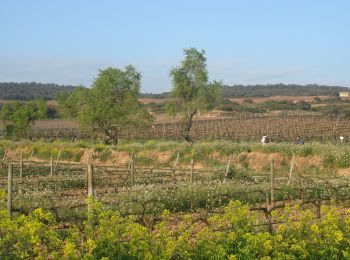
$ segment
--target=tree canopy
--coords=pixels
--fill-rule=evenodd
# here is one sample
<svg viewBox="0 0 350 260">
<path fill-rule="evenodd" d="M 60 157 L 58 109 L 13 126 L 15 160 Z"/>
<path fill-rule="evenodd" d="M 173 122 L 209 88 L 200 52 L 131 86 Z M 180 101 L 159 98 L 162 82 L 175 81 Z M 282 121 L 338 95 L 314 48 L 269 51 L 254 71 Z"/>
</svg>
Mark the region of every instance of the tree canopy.
<svg viewBox="0 0 350 260">
<path fill-rule="evenodd" d="M 59 112 L 61 116 L 71 118 L 77 118 L 81 110 L 81 107 L 85 105 L 86 101 L 86 96 L 88 93 L 89 89 L 86 88 L 81 86 L 77 86 L 72 92 L 63 92 L 57 93 L 57 98 L 56 96 L 59 106 Z"/>
<path fill-rule="evenodd" d="M 206 62 L 205 51 L 199 51 L 195 48 L 190 48 L 188 49 L 184 49 L 184 53 L 185 57 L 182 61 L 180 66 L 172 68 L 170 74 L 172 81 L 172 93 L 171 91 L 172 98 L 167 105 L 167 109 L 169 113 L 175 115 L 176 113 L 181 112 L 183 116 L 182 123 L 183 123 L 182 134 L 186 141 L 192 142 L 189 132 L 192 125 L 193 117 L 201 110 L 207 110 L 213 108 L 221 99 L 221 91 L 222 83 L 217 81 L 209 82 Z"/>
<path fill-rule="evenodd" d="M 51 100 L 55 99 L 56 94 L 60 92 L 71 92 L 76 87 L 68 85 L 68 86 L 54 84 L 52 83 L 49 84 L 32 82 L 19 83 L 11 82 L 0 82 L 0 99 L 5 100 L 16 100 L 27 101 L 36 99 L 40 98 L 46 100 Z"/>
<path fill-rule="evenodd" d="M 106 143 L 117 144 L 119 137 L 118 137 L 121 130 L 129 129 L 131 132 L 133 127 L 140 127 L 149 124 L 153 118 L 141 105 L 138 100 L 141 83 L 141 75 L 133 66 L 129 65 L 124 70 L 110 67 L 100 71 L 98 76 L 93 83 L 90 89 L 78 89 L 70 94 L 68 97 L 60 96 L 66 101 L 61 101 L 64 110 L 69 113 L 72 117 L 77 117 L 82 125 L 82 126 L 89 127 L 94 131 L 103 135 Z"/>
<path fill-rule="evenodd" d="M 26 136 L 32 125 L 34 124 L 35 120 L 41 119 L 47 117 L 47 111 L 46 102 L 40 98 L 36 100 L 32 100 L 25 103 L 15 102 L 4 104 L 1 110 L 1 118 L 7 122 L 6 127 L 6 133 L 8 137 L 14 135 L 20 137 Z"/>
</svg>

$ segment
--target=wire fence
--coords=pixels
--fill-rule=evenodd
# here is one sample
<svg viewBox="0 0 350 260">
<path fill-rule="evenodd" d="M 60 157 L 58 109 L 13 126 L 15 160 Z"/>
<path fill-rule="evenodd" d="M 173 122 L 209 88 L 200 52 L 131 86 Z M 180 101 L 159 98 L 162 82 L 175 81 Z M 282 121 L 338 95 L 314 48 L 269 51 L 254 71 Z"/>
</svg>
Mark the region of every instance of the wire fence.
<svg viewBox="0 0 350 260">
<path fill-rule="evenodd" d="M 123 216 L 136 215 L 139 222 L 147 224 L 150 218 L 157 219 L 165 209 L 175 212 L 190 212 L 215 210 L 227 204 L 231 200 L 238 200 L 253 205 L 250 210 L 258 210 L 264 213 L 270 232 L 275 224 L 270 214 L 274 211 L 284 207 L 288 202 L 296 200 L 303 204 L 313 203 L 319 208 L 319 201 L 334 199 L 344 200 L 350 198 L 350 180 L 346 177 L 323 175 L 301 175 L 295 174 L 292 178 L 275 172 L 272 163 L 271 172 L 247 177 L 227 176 L 227 167 L 208 169 L 197 169 L 193 166 L 189 167 L 170 166 L 166 167 L 154 167 L 135 165 L 132 158 L 128 165 L 115 167 L 89 164 L 88 165 L 68 163 L 43 162 L 19 161 L 2 161 L 0 169 L 0 188 L 8 191 L 7 205 L 11 204 L 8 210 L 14 214 L 18 212 L 26 214 L 37 207 L 52 211 L 59 220 L 67 222 L 74 221 L 81 221 L 86 219 L 87 197 L 92 196 L 99 200 L 105 207 L 118 210 Z"/>
</svg>

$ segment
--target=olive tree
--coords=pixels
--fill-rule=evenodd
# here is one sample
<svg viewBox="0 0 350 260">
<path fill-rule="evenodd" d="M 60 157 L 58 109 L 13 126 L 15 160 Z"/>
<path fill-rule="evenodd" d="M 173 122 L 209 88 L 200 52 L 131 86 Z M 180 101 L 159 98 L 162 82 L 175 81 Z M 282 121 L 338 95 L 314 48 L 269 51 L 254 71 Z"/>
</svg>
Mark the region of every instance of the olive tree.
<svg viewBox="0 0 350 260">
<path fill-rule="evenodd" d="M 86 102 L 86 96 L 89 90 L 89 89 L 82 86 L 77 86 L 73 91 L 69 92 L 61 92 L 56 95 L 56 98 L 58 102 L 59 106 L 59 112 L 60 116 L 65 117 L 74 118 L 78 117 L 78 116 L 81 111 L 82 106 L 84 106 Z"/>
<path fill-rule="evenodd" d="M 72 93 L 71 101 L 75 100 L 79 105 L 78 107 L 71 105 L 71 112 L 74 117 L 74 113 L 84 127 L 91 127 L 93 131 L 104 136 L 106 144 L 112 144 L 117 145 L 121 130 L 126 130 L 133 131 L 133 127 L 140 127 L 151 124 L 153 117 L 143 108 L 138 99 L 141 83 L 141 75 L 133 66 L 129 65 L 124 70 L 110 67 L 100 71 L 98 76 L 94 81 L 90 89 L 78 90 Z M 68 102 L 69 105 L 74 102 Z"/>
<path fill-rule="evenodd" d="M 205 111 L 214 107 L 221 99 L 221 91 L 222 83 L 217 81 L 209 82 L 206 62 L 205 51 L 203 50 L 199 51 L 195 48 L 184 49 L 185 58 L 182 61 L 180 66 L 172 68 L 170 74 L 172 81 L 172 92 L 171 90 L 172 99 L 167 104 L 167 109 L 170 114 L 175 115 L 179 112 L 182 114 L 182 135 L 187 142 L 194 142 L 190 136 L 190 131 L 194 117 L 200 110 Z"/>
</svg>

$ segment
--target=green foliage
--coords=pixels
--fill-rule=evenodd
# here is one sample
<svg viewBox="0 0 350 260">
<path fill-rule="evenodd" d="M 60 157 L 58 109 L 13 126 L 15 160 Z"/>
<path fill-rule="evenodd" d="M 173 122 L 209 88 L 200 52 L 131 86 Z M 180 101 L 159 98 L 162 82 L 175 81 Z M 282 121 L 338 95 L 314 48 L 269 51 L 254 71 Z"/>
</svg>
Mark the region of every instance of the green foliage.
<svg viewBox="0 0 350 260">
<path fill-rule="evenodd" d="M 297 148 L 297 152 L 296 153 L 301 156 L 304 157 L 310 156 L 314 154 L 313 147 L 311 146 L 304 145 L 302 146 L 298 149 Z"/>
<path fill-rule="evenodd" d="M 54 258 L 58 260 L 60 249 L 63 244 L 56 229 L 56 223 L 52 213 L 47 213 L 40 209 L 36 209 L 27 216 L 21 216 L 13 220 L 11 220 L 4 210 L 0 212 L 0 235 L 1 239 L 0 248 L 0 252 L 1 258 L 15 259 L 32 258 Z"/>
<path fill-rule="evenodd" d="M 322 219 L 315 219 L 315 214 L 309 209 L 301 210 L 299 206 L 287 207 L 273 214 L 274 220 L 281 223 L 274 226 L 274 233 L 267 233 L 265 227 L 258 225 L 264 223 L 260 216 L 238 201 L 231 201 L 224 208 L 222 214 L 212 214 L 199 226 L 193 215 L 185 215 L 181 218 L 171 215 L 169 211 L 163 211 L 159 221 L 154 225 L 152 230 L 136 222 L 134 217 L 122 217 L 119 212 L 103 208 L 101 204 L 91 199 L 88 202 L 91 210 L 88 220 L 79 228 L 74 225 L 66 230 L 60 230 L 52 214 L 39 209 L 34 210 L 27 216 L 22 215 L 11 219 L 4 210 L 0 210 L 0 255 L 2 259 L 116 259 L 349 259 L 350 235 L 350 216 L 348 211 L 344 211 L 341 217 L 339 208 L 332 206 L 321 206 Z"/>
<path fill-rule="evenodd" d="M 310 111 L 311 109 L 311 104 L 304 101 L 300 101 L 295 103 L 292 101 L 284 100 L 280 101 L 270 100 L 272 101 L 267 101 L 263 103 L 259 104 L 256 104 L 255 107 L 260 109 L 261 110 L 270 111 L 289 110 L 305 110 Z"/>
<path fill-rule="evenodd" d="M 332 104 L 334 103 L 323 105 L 325 106 L 320 106 L 312 108 L 313 111 L 321 113 L 325 115 L 336 116 L 344 116 L 349 117 L 350 115 L 350 109 L 348 104 L 339 102 L 335 104 Z"/>
<path fill-rule="evenodd" d="M 222 93 L 224 98 L 248 98 L 261 97 L 284 96 L 325 96 L 327 95 L 332 96 L 336 96 L 342 91 L 348 91 L 347 87 L 329 86 L 313 84 L 312 85 L 282 84 L 268 84 L 266 85 L 247 85 L 249 86 L 241 85 L 227 86 L 223 86 Z"/>
<path fill-rule="evenodd" d="M 320 168 L 319 166 L 311 165 L 309 166 L 304 169 L 303 168 L 303 173 L 306 174 L 320 174 Z"/>
<path fill-rule="evenodd" d="M 205 50 L 199 51 L 195 48 L 190 48 L 188 49 L 184 49 L 185 59 L 181 62 L 181 66 L 173 68 L 170 73 L 172 79 L 173 87 L 171 92 L 173 99 L 170 100 L 166 106 L 167 111 L 172 115 L 174 115 L 180 111 L 183 115 L 183 135 L 187 141 L 192 141 L 189 135 L 189 133 L 192 123 L 192 118 L 198 111 L 212 109 L 221 99 L 221 89 L 222 83 L 215 81 L 211 83 L 208 82 L 208 72 L 206 68 Z"/>
<path fill-rule="evenodd" d="M 253 99 L 244 99 L 241 105 L 236 102 L 232 102 L 228 100 L 223 104 L 219 108 L 220 110 L 225 111 L 250 112 L 251 113 L 264 113 L 269 111 L 292 110 L 305 110 L 310 111 L 312 107 L 311 108 L 311 104 L 304 101 L 300 101 L 296 103 L 292 101 L 285 100 L 279 101 L 272 100 L 254 104 Z"/>
<path fill-rule="evenodd" d="M 27 101 L 36 99 L 40 98 L 46 100 L 50 100 L 54 99 L 56 94 L 60 92 L 70 92 L 75 88 L 72 86 L 66 86 L 54 84 L 50 84 L 38 83 L 32 82 L 28 83 L 0 82 L 0 100 L 18 100 Z"/>
<path fill-rule="evenodd" d="M 235 166 L 231 166 L 228 172 L 227 177 L 229 179 L 230 179 L 238 181 L 245 181 L 252 182 L 253 180 L 252 176 L 251 178 L 252 172 L 250 171 L 246 168 L 239 168 Z"/>
<path fill-rule="evenodd" d="M 120 69 L 110 67 L 101 71 L 90 89 L 85 89 L 79 88 L 67 97 L 63 94 L 61 103 L 63 109 L 68 111 L 70 115 L 78 118 L 82 126 L 93 128 L 94 131 L 104 136 L 107 143 L 117 144 L 119 137 L 119 132 L 123 129 L 130 129 L 147 125 L 151 123 L 153 119 L 151 115 L 144 109 L 138 101 L 138 97 L 140 89 L 141 74 L 132 66 L 130 65 L 125 67 L 124 71 Z"/>
<path fill-rule="evenodd" d="M 61 116 L 74 118 L 78 117 L 81 110 L 81 107 L 85 105 L 86 101 L 86 96 L 89 90 L 81 86 L 77 86 L 79 87 L 74 88 L 74 90 L 70 92 L 62 92 L 58 93 L 56 98 L 57 98 L 59 106 L 60 111 L 59 111 Z"/>
<path fill-rule="evenodd" d="M 233 104 L 225 103 L 227 104 L 223 104 L 217 109 L 220 109 L 222 111 L 234 111 L 239 112 L 258 113 L 263 113 L 267 111 L 259 105 L 257 104 L 250 105 L 252 104 L 246 105 L 241 105 L 237 103 L 231 103 Z"/>
<path fill-rule="evenodd" d="M 33 100 L 26 103 L 13 102 L 13 103 L 4 104 L 1 110 L 1 119 L 11 122 L 9 123 L 11 124 L 6 126 L 6 135 L 9 137 L 13 136 L 22 137 L 26 136 L 32 125 L 34 124 L 35 120 L 41 119 L 47 117 L 47 109 L 46 104 L 44 100 L 36 99 L 38 100 Z"/>
<path fill-rule="evenodd" d="M 322 159 L 323 165 L 326 167 L 336 167 L 345 168 L 350 167 L 350 156 L 349 151 L 336 151 L 338 150 L 326 153 L 323 154 Z"/>
<path fill-rule="evenodd" d="M 112 153 L 111 151 L 112 150 L 106 149 L 102 151 L 98 154 L 98 157 L 100 160 L 104 162 L 108 160 L 110 157 Z"/>
<path fill-rule="evenodd" d="M 247 168 L 249 167 L 249 163 L 248 161 L 247 154 L 245 153 L 241 153 L 243 154 L 240 154 L 238 159 L 239 163 L 242 167 Z"/>
</svg>

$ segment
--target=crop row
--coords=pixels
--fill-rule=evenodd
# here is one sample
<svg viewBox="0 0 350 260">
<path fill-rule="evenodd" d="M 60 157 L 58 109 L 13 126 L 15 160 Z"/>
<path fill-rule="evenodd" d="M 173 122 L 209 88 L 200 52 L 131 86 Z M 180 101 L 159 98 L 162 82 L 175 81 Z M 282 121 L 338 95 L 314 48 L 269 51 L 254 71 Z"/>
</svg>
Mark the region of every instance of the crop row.
<svg viewBox="0 0 350 260">
<path fill-rule="evenodd" d="M 274 201 L 296 199 L 317 199 L 342 198 L 350 196 L 350 188 L 348 184 L 348 179 L 332 176 L 297 176 L 288 183 L 288 178 L 281 176 L 274 177 L 273 191 L 269 177 L 265 175 L 257 176 L 232 175 L 228 178 L 223 178 L 223 174 L 206 175 L 203 172 L 201 178 L 195 178 L 192 183 L 187 172 L 181 172 L 185 178 L 175 181 L 170 177 L 172 173 L 163 172 L 160 178 L 161 168 L 156 171 L 156 177 L 148 172 L 142 171 L 136 172 L 134 184 L 130 179 L 130 172 L 125 168 L 125 177 L 120 177 L 120 172 L 115 172 L 105 167 L 95 167 L 94 178 L 94 196 L 104 204 L 111 208 L 119 210 L 123 214 L 131 214 L 138 215 L 142 214 L 159 215 L 165 209 L 173 211 L 192 211 L 198 209 L 212 209 L 223 206 L 231 200 L 237 199 L 250 204 L 265 202 L 272 199 L 272 192 Z M 31 174 L 21 178 L 16 173 L 13 179 L 13 203 L 15 211 L 26 212 L 39 207 L 56 211 L 60 218 L 68 218 L 79 219 L 85 217 L 87 189 L 86 168 L 82 168 L 79 172 L 75 171 L 68 174 L 64 170 L 53 175 L 47 174 Z M 7 178 L 3 176 L 0 180 L 0 188 L 6 189 L 7 184 Z M 144 175 L 149 175 L 146 179 Z"/>
<path fill-rule="evenodd" d="M 193 122 L 191 134 L 194 139 L 220 139 L 243 140 L 259 140 L 262 135 L 268 135 L 274 141 L 279 141 L 294 140 L 298 135 L 307 140 L 334 140 L 338 139 L 340 135 L 344 136 L 346 141 L 350 139 L 350 118 L 342 117 L 318 116 L 276 115 L 277 116 L 266 115 L 262 116 L 244 116 L 205 120 L 197 120 Z M 119 134 L 120 138 L 125 139 L 177 139 L 181 138 L 181 122 L 156 124 L 148 128 L 136 128 L 131 131 L 129 129 L 121 130 Z M 70 137 L 74 135 L 80 138 L 97 138 L 91 132 L 77 129 L 79 128 L 35 128 L 30 135 L 33 137 L 43 138 L 62 137 Z"/>
</svg>

